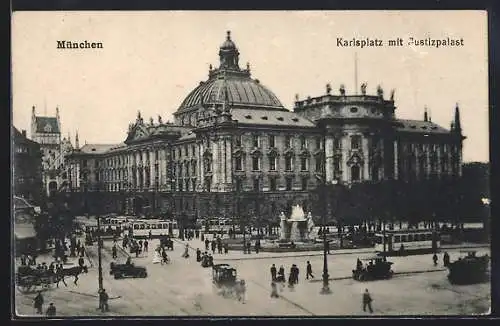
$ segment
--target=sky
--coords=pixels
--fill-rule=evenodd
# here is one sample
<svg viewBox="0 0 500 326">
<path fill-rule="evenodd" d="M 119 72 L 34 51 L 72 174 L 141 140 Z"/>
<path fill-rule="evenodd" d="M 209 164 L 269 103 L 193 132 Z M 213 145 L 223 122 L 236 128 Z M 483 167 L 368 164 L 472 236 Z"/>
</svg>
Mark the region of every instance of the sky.
<svg viewBox="0 0 500 326">
<path fill-rule="evenodd" d="M 404 119 L 423 119 L 424 106 L 428 108 L 433 122 L 448 129 L 458 102 L 464 136 L 463 162 L 489 161 L 487 24 L 486 11 L 254 11 L 223 12 L 219 11 L 88 12 L 14 12 L 12 20 L 12 57 L 13 125 L 20 130 L 25 129 L 30 137 L 31 109 L 35 105 L 37 114 L 55 116 L 55 108 L 59 106 L 63 135 L 74 140 L 77 129 L 81 143 L 119 143 L 125 140 L 129 123 L 134 122 L 139 109 L 144 118 L 162 116 L 163 120 L 173 121 L 173 114 L 191 90 L 208 77 L 209 64 L 219 66 L 218 51 L 229 29 L 239 51 L 241 69 L 249 62 L 253 77 L 275 93 L 287 109 L 292 110 L 295 94 L 302 98 L 325 95 L 325 84 L 330 83 L 336 95 L 341 84 L 345 84 L 347 95 L 354 93 L 361 83 L 367 82 L 367 94 L 376 94 L 376 87 L 380 84 L 388 97 L 391 89 L 395 89 L 396 117 Z M 407 45 L 411 37 L 415 39 L 463 39 L 463 46 L 445 47 L 419 47 Z M 102 42 L 103 49 L 57 49 L 57 40 Z M 384 47 L 339 47 L 336 39 L 381 39 Z M 403 38 L 404 46 L 388 47 L 387 41 L 398 38 Z M 357 55 L 357 87 L 355 87 L 355 59 Z"/>
</svg>

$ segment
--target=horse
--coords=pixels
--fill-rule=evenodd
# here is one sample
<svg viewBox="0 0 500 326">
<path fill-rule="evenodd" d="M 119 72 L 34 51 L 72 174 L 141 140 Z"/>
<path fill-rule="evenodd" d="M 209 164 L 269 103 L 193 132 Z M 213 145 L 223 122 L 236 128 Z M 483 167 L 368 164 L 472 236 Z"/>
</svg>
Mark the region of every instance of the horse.
<svg viewBox="0 0 500 326">
<path fill-rule="evenodd" d="M 86 265 L 82 266 L 77 266 L 65 269 L 59 270 L 58 274 L 57 272 L 58 277 L 57 282 L 57 287 L 59 283 L 59 281 L 63 281 L 63 283 L 67 286 L 64 280 L 65 275 L 66 276 L 74 276 L 74 284 L 77 285 L 78 277 L 82 272 L 87 273 L 88 273 L 88 269 Z"/>
</svg>

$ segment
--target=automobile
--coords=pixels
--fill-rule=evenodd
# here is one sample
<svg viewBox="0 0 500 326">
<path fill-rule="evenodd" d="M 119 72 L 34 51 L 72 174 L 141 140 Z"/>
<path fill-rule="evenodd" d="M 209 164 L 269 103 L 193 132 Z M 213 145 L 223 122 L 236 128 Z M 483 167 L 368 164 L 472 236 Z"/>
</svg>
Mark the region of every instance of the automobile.
<svg viewBox="0 0 500 326">
<path fill-rule="evenodd" d="M 451 284 L 471 284 L 480 283 L 488 280 L 489 278 L 488 268 L 490 259 L 488 255 L 476 256 L 476 251 L 464 251 L 467 255 L 451 263 L 447 266 L 449 270 L 448 278 Z"/>
<path fill-rule="evenodd" d="M 137 266 L 132 263 L 118 264 L 111 262 L 110 265 L 110 275 L 113 275 L 115 279 L 119 279 L 127 277 L 140 278 L 147 278 L 147 273 L 146 268 L 141 266 Z"/>
<path fill-rule="evenodd" d="M 354 280 L 361 281 L 377 280 L 384 279 L 390 279 L 393 275 L 393 271 L 391 268 L 392 262 L 387 261 L 385 257 L 376 256 L 374 257 L 370 257 L 362 260 L 369 262 L 364 266 L 359 259 L 357 264 L 356 269 L 352 270 L 352 276 Z"/>
</svg>

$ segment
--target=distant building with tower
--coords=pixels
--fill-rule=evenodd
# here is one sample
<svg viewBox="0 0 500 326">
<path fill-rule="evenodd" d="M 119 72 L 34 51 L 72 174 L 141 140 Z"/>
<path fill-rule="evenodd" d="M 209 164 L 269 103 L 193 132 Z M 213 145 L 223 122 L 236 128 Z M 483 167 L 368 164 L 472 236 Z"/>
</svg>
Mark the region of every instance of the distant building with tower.
<svg viewBox="0 0 500 326">
<path fill-rule="evenodd" d="M 275 94 L 260 81 L 252 77 L 249 63 L 242 69 L 239 63 L 239 52 L 229 33 L 219 49 L 220 62 L 218 68 L 209 67 L 208 78 L 190 92 L 174 114 L 174 122 L 150 119 L 145 121 L 140 112 L 128 128 L 127 138 L 121 144 L 96 144 L 76 145 L 68 159 L 70 190 L 75 194 L 75 206 L 107 211 L 133 214 L 164 213 L 187 219 L 242 216 L 252 219 L 278 220 L 280 213 L 299 203 L 306 212 L 312 210 L 314 203 L 312 192 L 323 182 L 349 185 L 360 182 L 394 179 L 403 180 L 415 180 L 427 178 L 455 178 L 461 176 L 462 148 L 463 137 L 458 104 L 455 109 L 451 129 L 447 129 L 432 122 L 426 111 L 422 120 L 397 120 L 393 90 L 388 99 L 380 85 L 373 96 L 366 93 L 367 84 L 361 85 L 361 94 L 347 94 L 343 85 L 334 93 L 330 84 L 323 95 L 301 99 L 297 96 L 292 112 L 285 108 Z M 46 135 L 45 125 L 41 123 L 41 135 Z"/>
<path fill-rule="evenodd" d="M 69 154 L 72 150 L 71 142 L 69 138 L 62 138 L 61 129 L 61 122 L 59 108 L 56 107 L 56 116 L 37 116 L 35 106 L 32 107 L 31 130 L 31 139 L 39 144 L 42 155 L 42 178 L 45 195 L 50 196 L 58 192 L 63 185 L 66 178 L 64 171 L 65 169 L 65 155 Z"/>
</svg>

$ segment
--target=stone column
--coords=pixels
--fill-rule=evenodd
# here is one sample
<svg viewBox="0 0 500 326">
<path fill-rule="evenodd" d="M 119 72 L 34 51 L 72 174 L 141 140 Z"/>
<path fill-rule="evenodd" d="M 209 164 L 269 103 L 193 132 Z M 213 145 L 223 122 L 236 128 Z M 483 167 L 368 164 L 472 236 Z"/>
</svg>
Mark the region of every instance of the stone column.
<svg viewBox="0 0 500 326">
<path fill-rule="evenodd" d="M 204 150 L 204 146 L 202 141 L 198 145 L 197 157 L 198 177 L 197 183 L 200 185 L 200 191 L 203 191 L 204 185 L 205 184 L 204 179 L 205 178 L 204 171 L 204 155 L 203 157 Z"/>
<path fill-rule="evenodd" d="M 218 189 L 219 185 L 219 172 L 220 166 L 218 148 L 217 140 L 214 139 L 211 143 L 212 147 L 212 175 L 213 189 Z"/>
<path fill-rule="evenodd" d="M 364 136 L 362 138 L 363 159 L 363 168 L 362 179 L 364 180 L 368 180 L 370 179 L 369 172 L 369 162 L 370 164 L 369 158 L 369 154 L 368 137 Z"/>
<path fill-rule="evenodd" d="M 342 180 L 344 183 L 348 183 L 350 174 L 349 167 L 347 163 L 349 158 L 349 152 L 350 148 L 349 143 L 349 136 L 342 136 L 341 140 L 340 141 L 342 145 L 342 151 L 341 149 L 342 156 L 341 160 L 342 174 Z"/>
<path fill-rule="evenodd" d="M 436 158 L 437 159 L 436 164 L 437 165 L 436 167 L 438 178 L 441 178 L 441 176 L 443 172 L 441 168 L 441 157 L 442 157 L 441 153 L 441 149 L 439 145 L 438 145 L 437 149 L 437 153 Z"/>
<path fill-rule="evenodd" d="M 226 177 L 227 191 L 231 191 L 232 187 L 232 145 L 231 136 L 227 136 L 225 139 L 226 144 L 225 149 L 224 156 L 225 154 L 226 168 Z"/>
<path fill-rule="evenodd" d="M 330 183 L 333 181 L 334 177 L 334 140 L 332 135 L 327 135 L 325 140 L 325 144 L 322 145 L 325 146 L 325 155 L 326 157 L 324 158 L 325 170 L 326 183 Z"/>
<path fill-rule="evenodd" d="M 430 160 L 431 144 L 426 144 L 426 152 L 425 157 L 426 175 L 430 175 L 431 169 L 430 164 Z"/>
</svg>

